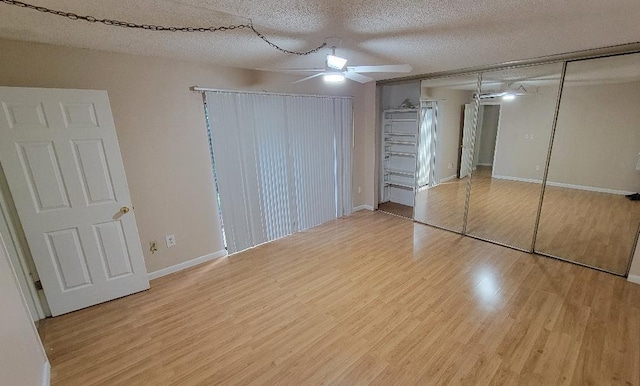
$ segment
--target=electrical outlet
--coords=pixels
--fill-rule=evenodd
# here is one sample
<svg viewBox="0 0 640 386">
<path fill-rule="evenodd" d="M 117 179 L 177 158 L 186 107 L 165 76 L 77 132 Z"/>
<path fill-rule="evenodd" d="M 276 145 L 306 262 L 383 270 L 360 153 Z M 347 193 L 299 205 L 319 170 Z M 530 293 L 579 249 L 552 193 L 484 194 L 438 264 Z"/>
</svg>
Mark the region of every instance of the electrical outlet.
<svg viewBox="0 0 640 386">
<path fill-rule="evenodd" d="M 538 171 L 540 170 L 540 166 L 538 165 L 537 164 L 535 168 L 537 172 Z"/>
<path fill-rule="evenodd" d="M 358 193 L 362 193 L 362 188 L 360 187 L 357 188 Z"/>
<path fill-rule="evenodd" d="M 453 164 L 451 163 L 448 164 L 448 169 L 453 169 Z"/>
<path fill-rule="evenodd" d="M 176 242 L 175 235 L 171 234 L 172 235 L 168 235 L 165 237 L 166 243 L 167 248 L 172 248 L 170 247 L 176 246 Z"/>
</svg>

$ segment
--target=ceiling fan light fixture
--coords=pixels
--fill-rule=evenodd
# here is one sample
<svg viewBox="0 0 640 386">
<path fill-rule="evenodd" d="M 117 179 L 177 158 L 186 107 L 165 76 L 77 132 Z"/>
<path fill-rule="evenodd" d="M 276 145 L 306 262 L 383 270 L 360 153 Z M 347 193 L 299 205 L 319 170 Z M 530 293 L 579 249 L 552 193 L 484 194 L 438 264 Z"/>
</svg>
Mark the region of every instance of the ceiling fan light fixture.
<svg viewBox="0 0 640 386">
<path fill-rule="evenodd" d="M 347 59 L 342 58 L 331 54 L 327 55 L 327 66 L 334 69 L 341 70 L 343 69 L 347 62 Z"/>
<path fill-rule="evenodd" d="M 325 73 L 323 77 L 324 81 L 330 83 L 338 83 L 342 82 L 346 79 L 345 78 L 344 74 L 340 73 Z"/>
</svg>

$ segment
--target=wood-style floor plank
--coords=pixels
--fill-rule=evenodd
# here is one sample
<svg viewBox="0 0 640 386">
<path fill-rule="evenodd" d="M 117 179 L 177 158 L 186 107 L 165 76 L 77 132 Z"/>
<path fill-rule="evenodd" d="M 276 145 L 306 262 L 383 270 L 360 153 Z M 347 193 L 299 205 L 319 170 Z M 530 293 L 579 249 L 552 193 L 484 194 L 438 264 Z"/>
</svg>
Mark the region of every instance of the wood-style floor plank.
<svg viewBox="0 0 640 386">
<path fill-rule="evenodd" d="M 444 384 L 621 384 L 640 385 L 640 287 L 615 276 L 547 258 L 531 255 L 447 232 L 379 212 L 361 212 L 241 253 L 152 281 L 148 291 L 41 322 L 40 332 L 52 366 L 52 385 L 270 385 L 333 384 L 337 385 Z"/>
</svg>

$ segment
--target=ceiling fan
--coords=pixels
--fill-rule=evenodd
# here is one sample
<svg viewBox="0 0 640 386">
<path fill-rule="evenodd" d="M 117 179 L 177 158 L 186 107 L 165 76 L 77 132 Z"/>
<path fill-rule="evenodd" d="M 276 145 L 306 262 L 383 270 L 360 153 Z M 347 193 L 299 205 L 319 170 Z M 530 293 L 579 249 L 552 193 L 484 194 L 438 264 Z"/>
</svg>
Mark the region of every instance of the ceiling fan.
<svg viewBox="0 0 640 386">
<path fill-rule="evenodd" d="M 413 70 L 409 64 L 397 65 L 384 65 L 362 66 L 346 66 L 347 59 L 335 55 L 336 47 L 332 46 L 332 53 L 327 55 L 324 68 L 308 68 L 298 69 L 274 70 L 281 72 L 318 72 L 315 74 L 298 80 L 291 83 L 298 83 L 318 77 L 322 76 L 325 81 L 333 83 L 342 82 L 347 79 L 361 83 L 365 83 L 373 81 L 374 79 L 360 73 L 407 73 Z"/>
</svg>

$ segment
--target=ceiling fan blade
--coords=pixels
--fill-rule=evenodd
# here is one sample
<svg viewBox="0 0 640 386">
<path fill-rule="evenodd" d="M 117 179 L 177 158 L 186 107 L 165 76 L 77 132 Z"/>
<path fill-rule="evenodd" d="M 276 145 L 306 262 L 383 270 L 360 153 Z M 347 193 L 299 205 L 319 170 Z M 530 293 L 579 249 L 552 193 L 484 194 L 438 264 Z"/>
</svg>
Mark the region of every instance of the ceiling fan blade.
<svg viewBox="0 0 640 386">
<path fill-rule="evenodd" d="M 367 76 L 363 75 L 353 72 L 346 71 L 344 74 L 345 78 L 361 83 L 367 83 L 373 81 L 374 79 Z"/>
<path fill-rule="evenodd" d="M 324 68 L 306 68 L 280 69 L 258 68 L 257 71 L 279 72 L 284 73 L 291 73 L 310 72 L 321 72 L 325 70 Z"/>
<path fill-rule="evenodd" d="M 412 71 L 412 67 L 406 63 L 402 65 L 387 65 L 365 66 L 357 66 L 347 67 L 348 72 L 369 73 L 404 73 Z"/>
<path fill-rule="evenodd" d="M 320 73 L 315 74 L 298 80 L 293 82 L 292 83 L 292 84 L 296 84 L 313 78 L 324 75 L 324 72 L 320 72 Z"/>
</svg>

